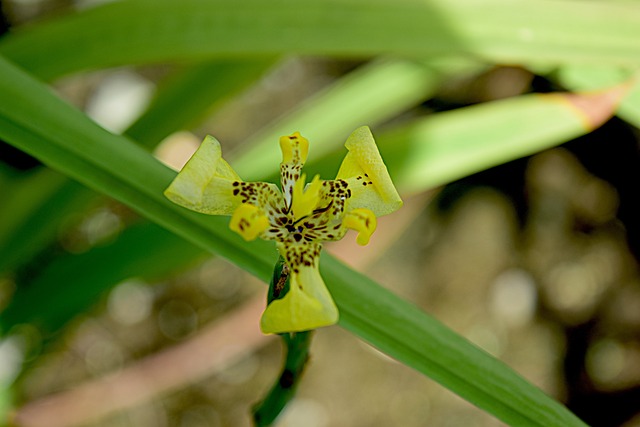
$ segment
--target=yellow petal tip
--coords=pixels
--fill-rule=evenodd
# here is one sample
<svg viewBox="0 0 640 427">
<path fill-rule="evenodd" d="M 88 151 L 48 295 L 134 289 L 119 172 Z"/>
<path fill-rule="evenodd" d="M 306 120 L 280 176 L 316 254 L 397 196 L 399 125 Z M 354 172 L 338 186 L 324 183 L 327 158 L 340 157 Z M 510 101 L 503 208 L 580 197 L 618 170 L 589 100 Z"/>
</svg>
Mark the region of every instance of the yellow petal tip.
<svg viewBox="0 0 640 427">
<path fill-rule="evenodd" d="M 297 312 L 297 308 L 291 306 L 298 304 L 297 298 L 291 298 L 288 293 L 284 298 L 271 302 L 261 317 L 260 326 L 261 331 L 265 334 L 276 334 L 307 331 L 333 325 L 337 323 L 339 319 L 338 309 L 334 306 L 330 307 L 325 307 L 315 300 L 315 304 L 304 304 L 305 311 L 303 316 L 292 316 L 292 312 Z"/>
<path fill-rule="evenodd" d="M 372 134 L 368 127 L 364 126 L 357 129 L 350 135 L 345 144 L 348 152 L 337 174 L 337 179 L 342 179 L 348 182 L 353 194 L 350 204 L 355 208 L 367 208 L 373 210 L 376 216 L 386 215 L 398 209 L 401 205 L 401 199 L 393 183 L 386 167 L 381 157 Z"/>
<path fill-rule="evenodd" d="M 346 214 L 343 220 L 343 226 L 350 229 L 356 230 L 358 234 L 356 241 L 358 244 L 363 246 L 368 244 L 371 236 L 375 231 L 377 227 L 377 218 L 371 210 L 364 208 L 357 208 L 359 209 L 354 209 Z"/>
<path fill-rule="evenodd" d="M 312 267 L 298 266 L 298 273 L 292 273 L 289 290 L 285 296 L 270 303 L 265 310 L 260 321 L 260 326 L 263 333 L 272 334 L 307 331 L 336 324 L 339 318 L 339 312 L 320 276 L 316 265 Z"/>
<path fill-rule="evenodd" d="M 302 164 L 306 162 L 308 156 L 309 146 L 309 141 L 298 132 L 294 132 L 293 134 L 286 136 L 282 136 L 279 141 L 282 153 L 283 153 L 283 163 L 298 163 Z"/>
</svg>

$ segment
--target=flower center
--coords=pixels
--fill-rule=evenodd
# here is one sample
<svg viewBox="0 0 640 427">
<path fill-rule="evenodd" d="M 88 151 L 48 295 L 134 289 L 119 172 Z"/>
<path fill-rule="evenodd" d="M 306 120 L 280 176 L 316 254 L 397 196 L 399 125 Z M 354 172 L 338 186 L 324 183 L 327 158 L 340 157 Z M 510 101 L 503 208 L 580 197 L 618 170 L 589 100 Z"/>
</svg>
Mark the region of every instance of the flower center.
<svg viewBox="0 0 640 427">
<path fill-rule="evenodd" d="M 320 191 L 322 187 L 322 182 L 317 174 L 309 185 L 305 187 L 306 176 L 303 174 L 300 178 L 296 180 L 293 186 L 291 208 L 295 222 L 312 214 L 320 201 Z"/>
</svg>

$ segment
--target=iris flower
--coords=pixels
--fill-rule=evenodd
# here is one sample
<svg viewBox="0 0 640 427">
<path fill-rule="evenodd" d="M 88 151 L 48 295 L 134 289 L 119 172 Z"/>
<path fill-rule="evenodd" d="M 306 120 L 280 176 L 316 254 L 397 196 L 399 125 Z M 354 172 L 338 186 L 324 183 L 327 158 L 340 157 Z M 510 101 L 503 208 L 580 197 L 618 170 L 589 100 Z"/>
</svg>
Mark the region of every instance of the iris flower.
<svg viewBox="0 0 640 427">
<path fill-rule="evenodd" d="M 304 331 L 334 324 L 338 321 L 338 310 L 319 272 L 319 258 L 322 242 L 340 240 L 349 228 L 358 231 L 357 244 L 366 245 L 376 228 L 377 217 L 391 213 L 402 206 L 402 202 L 392 182 L 368 127 L 362 127 L 352 132 L 345 145 L 348 150 L 335 180 L 321 180 L 317 175 L 307 184 L 302 168 L 307 159 L 309 142 L 297 132 L 279 139 L 284 161 L 280 164 L 281 190 L 274 184 L 263 182 L 244 182 L 222 157 L 220 144 L 214 137 L 207 136 L 199 148 L 166 190 L 165 195 L 173 202 L 197 212 L 214 215 L 231 215 L 230 228 L 248 241 L 258 238 L 275 241 L 289 271 L 289 290 L 278 295 L 269 303 L 261 319 L 261 328 L 264 333 L 280 333 Z"/>
</svg>

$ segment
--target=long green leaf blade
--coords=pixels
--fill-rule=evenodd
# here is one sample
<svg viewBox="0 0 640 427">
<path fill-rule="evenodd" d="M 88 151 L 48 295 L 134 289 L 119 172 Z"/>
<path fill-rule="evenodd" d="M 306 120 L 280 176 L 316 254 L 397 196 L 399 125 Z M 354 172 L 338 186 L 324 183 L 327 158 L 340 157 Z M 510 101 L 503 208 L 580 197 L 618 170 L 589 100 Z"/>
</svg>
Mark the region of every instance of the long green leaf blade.
<svg viewBox="0 0 640 427">
<path fill-rule="evenodd" d="M 252 83 L 272 65 L 273 60 L 260 60 L 208 61 L 187 66 L 180 72 L 170 77 L 168 82 L 162 84 L 149 107 L 130 128 L 125 131 L 125 135 L 133 139 L 140 145 L 148 149 L 154 148 L 160 141 L 171 133 L 196 123 L 205 113 L 222 105 L 223 101 L 234 95 Z M 7 205 L 11 204 L 12 210 L 0 213 L 2 227 L 0 233 L 0 274 L 27 263 L 38 250 L 53 244 L 65 220 L 71 212 L 86 207 L 96 194 L 86 188 L 50 170 L 44 170 L 41 179 L 46 185 L 24 183 L 21 187 L 11 190 L 12 196 L 20 198 L 31 197 L 32 210 L 24 204 L 7 201 Z"/>
<path fill-rule="evenodd" d="M 640 128 L 640 83 L 638 79 L 640 76 L 637 71 L 612 67 L 608 65 L 602 66 L 566 66 L 562 67 L 554 73 L 554 77 L 565 87 L 570 90 L 581 91 L 591 91 L 622 84 L 627 84 L 630 86 L 629 93 L 622 101 L 617 110 L 617 115 L 635 126 Z"/>
<path fill-rule="evenodd" d="M 274 64 L 275 59 L 249 60 L 219 60 L 215 59 L 192 65 L 171 77 L 161 87 L 146 112 L 127 129 L 126 135 L 148 149 L 154 148 L 158 143 L 175 131 L 188 128 L 199 122 L 204 115 L 221 106 L 230 98 L 253 83 Z"/>
<path fill-rule="evenodd" d="M 288 53 L 360 57 L 388 53 L 422 58 L 435 55 L 463 54 L 483 58 L 493 62 L 514 64 L 531 62 L 611 64 L 636 66 L 640 64 L 640 5 L 634 2 L 585 2 L 566 0 L 519 1 L 515 0 L 433 0 L 429 1 L 343 0 L 308 0 L 302 4 L 295 0 L 245 0 L 240 4 L 234 0 L 129 0 L 104 5 L 10 35 L 0 43 L 0 53 L 37 75 L 47 79 L 80 70 L 121 65 L 201 58 L 217 55 L 270 55 Z M 571 17 L 571 25 L 567 25 L 566 17 Z"/>
<path fill-rule="evenodd" d="M 402 188 L 409 192 L 418 192 L 444 184 L 480 171 L 560 144 L 587 133 L 615 114 L 616 102 L 623 93 L 612 92 L 612 98 L 583 96 L 584 105 L 590 105 L 599 112 L 591 117 L 571 100 L 582 96 L 555 93 L 549 94 L 532 94 L 471 106 L 437 114 L 415 121 L 396 130 L 380 135 L 379 139 L 386 155 L 393 165 L 402 165 L 394 173 Z"/>
<path fill-rule="evenodd" d="M 58 221 L 51 221 L 51 216 L 57 216 L 61 217 L 73 211 L 77 206 L 77 199 L 74 194 L 75 190 L 80 187 L 76 182 L 67 187 L 69 181 L 63 176 L 49 169 L 41 168 L 12 183 L 5 183 L 4 188 L 0 184 L 0 191 L 4 197 L 4 205 L 0 212 L 0 274 L 19 266 L 34 253 L 49 245 L 58 233 L 60 225 Z M 56 194 L 59 196 L 51 199 L 49 194 Z M 66 186 L 71 192 L 62 191 Z"/>
<path fill-rule="evenodd" d="M 14 100 L 10 107 L 0 103 L 0 137 L 37 157 L 51 166 L 127 204 L 175 233 L 208 250 L 222 255 L 264 280 L 269 278 L 275 259 L 273 247 L 265 243 L 246 244 L 230 232 L 224 219 L 205 217 L 182 209 L 164 200 L 162 191 L 175 174 L 125 139 L 112 135 L 97 126 L 83 115 L 51 94 L 49 90 L 5 61 L 0 60 L 0 96 Z M 343 313 L 341 325 L 406 364 L 430 376 L 455 392 L 510 424 L 526 426 L 584 426 L 579 419 L 506 366 L 460 337 L 437 321 L 360 274 L 352 271 L 326 255 L 323 260 L 323 273 Z"/>
<path fill-rule="evenodd" d="M 342 145 L 341 137 L 363 123 L 373 123 L 392 116 L 429 96 L 441 79 L 450 72 L 476 70 L 479 66 L 465 61 L 441 61 L 422 64 L 405 61 L 390 61 L 386 60 L 367 65 L 348 75 L 309 100 L 300 108 L 278 121 L 245 144 L 251 146 L 251 150 L 244 151 L 233 161 L 234 167 L 246 178 L 263 180 L 273 172 L 273 165 L 278 163 L 280 154 L 272 149 L 280 134 L 290 133 L 292 129 L 300 130 L 314 141 L 313 159 L 321 156 L 323 152 Z M 135 230 L 124 230 L 114 244 L 79 255 L 69 254 L 56 261 L 54 267 L 47 267 L 27 283 L 23 283 L 17 289 L 9 309 L 2 316 L 4 328 L 9 328 L 16 323 L 36 321 L 47 330 L 54 331 L 96 299 L 98 295 L 126 278 L 132 272 L 132 262 L 137 259 L 169 259 L 168 247 L 177 255 L 170 263 L 176 267 L 178 258 L 186 262 L 185 253 L 195 256 L 180 239 L 156 227 L 149 227 L 143 240 L 153 240 L 155 244 L 142 246 L 124 243 L 132 240 L 131 234 L 141 234 Z M 212 84 L 210 76 L 241 75 L 247 60 L 237 65 L 228 61 L 220 72 L 220 61 L 211 61 L 190 67 L 168 85 L 161 88 L 155 102 L 139 121 L 140 125 L 134 125 L 125 133 L 145 147 L 160 139 L 160 135 L 181 125 L 188 118 L 182 110 L 196 111 L 191 106 L 182 108 L 173 116 L 171 108 L 195 100 L 198 105 L 211 99 L 202 93 L 219 93 L 221 89 L 201 89 L 203 85 Z M 19 259 L 24 260 L 37 245 L 24 246 L 35 235 L 29 224 L 45 219 L 58 228 L 57 213 L 67 211 L 59 208 L 17 216 L 24 219 L 25 230 L 12 227 L 14 239 L 4 245 L 12 248 L 11 254 L 20 253 Z M 70 180 L 71 185 L 66 185 L 50 198 L 49 203 L 75 195 L 89 197 L 89 191 Z M 94 252 L 105 261 L 98 267 L 93 267 L 67 280 L 60 280 L 60 272 L 90 264 L 89 260 L 96 259 Z M 50 290 L 46 283 L 56 283 L 57 294 L 62 295 L 73 289 L 74 298 L 70 300 L 55 300 L 45 297 Z M 166 262 L 160 261 L 154 264 L 160 268 L 166 267 Z M 331 172 L 339 163 L 338 159 L 330 168 Z M 35 304 L 31 301 L 46 301 L 46 304 Z M 4 260 L 0 257 L 0 272 Z M 156 123 L 160 130 L 153 127 L 151 123 Z M 322 176 L 331 175 L 325 170 Z M 46 175 L 55 175 L 51 170 Z M 79 294 L 75 289 L 84 289 Z M 45 230 L 38 226 L 37 231 Z"/>
<path fill-rule="evenodd" d="M 352 130 L 364 124 L 372 125 L 391 118 L 431 97 L 445 78 L 452 75 L 482 69 L 483 65 L 463 60 L 447 60 L 418 62 L 398 60 L 378 60 L 361 67 L 342 78 L 324 90 L 302 103 L 293 111 L 277 120 L 245 142 L 247 150 L 233 160 L 234 167 L 243 178 L 249 180 L 260 179 L 273 170 L 272 166 L 280 161 L 280 152 L 273 150 L 274 142 L 281 136 L 297 131 L 313 142 L 313 157 L 321 157 L 336 149 L 342 149 L 344 135 L 348 135 Z"/>
</svg>

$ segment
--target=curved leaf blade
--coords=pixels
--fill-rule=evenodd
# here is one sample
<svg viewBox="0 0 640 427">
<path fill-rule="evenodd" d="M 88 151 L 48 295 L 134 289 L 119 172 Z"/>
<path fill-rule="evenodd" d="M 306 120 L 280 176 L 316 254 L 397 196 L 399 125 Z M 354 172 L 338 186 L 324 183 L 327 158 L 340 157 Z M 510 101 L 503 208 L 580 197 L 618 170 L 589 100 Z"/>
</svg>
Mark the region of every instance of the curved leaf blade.
<svg viewBox="0 0 640 427">
<path fill-rule="evenodd" d="M 162 191 L 175 174 L 126 139 L 110 134 L 97 126 L 81 113 L 54 96 L 48 89 L 0 58 L 0 96 L 10 96 L 14 101 L 11 107 L 0 104 L 0 137 L 35 156 L 51 166 L 129 205 L 170 230 L 207 250 L 220 254 L 264 280 L 269 278 L 275 259 L 274 247 L 264 242 L 247 245 L 229 230 L 224 219 L 207 217 L 184 210 L 163 199 Z M 507 423 L 525 426 L 585 426 L 578 418 L 506 366 L 453 332 L 426 314 L 360 274 L 349 269 L 330 257 L 324 256 L 323 273 L 342 311 L 341 325 L 406 364 L 429 376 Z"/>
<path fill-rule="evenodd" d="M 245 0 L 240 4 L 233 0 L 129 0 L 107 4 L 11 34 L 0 41 L 0 53 L 36 75 L 48 79 L 76 71 L 120 65 L 207 58 L 213 56 L 300 54 L 366 57 L 381 54 L 391 54 L 421 58 L 437 55 L 470 55 L 494 62 L 513 64 L 532 62 L 555 63 L 605 63 L 640 66 L 640 6 L 633 2 L 579 2 L 567 0 L 538 0 L 533 2 L 508 0 L 433 0 L 428 2 L 372 0 L 307 0 L 303 6 L 296 0 Z"/>
</svg>

